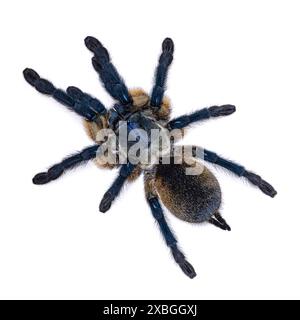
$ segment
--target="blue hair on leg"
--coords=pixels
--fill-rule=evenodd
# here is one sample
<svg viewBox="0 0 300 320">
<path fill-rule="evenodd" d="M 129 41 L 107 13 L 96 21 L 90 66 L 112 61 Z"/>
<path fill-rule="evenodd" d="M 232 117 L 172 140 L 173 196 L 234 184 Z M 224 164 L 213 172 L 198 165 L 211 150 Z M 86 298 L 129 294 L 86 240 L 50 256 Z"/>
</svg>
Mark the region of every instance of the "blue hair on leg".
<svg viewBox="0 0 300 320">
<path fill-rule="evenodd" d="M 83 92 L 79 89 L 75 87 L 69 87 L 66 92 L 60 89 L 55 88 L 55 86 L 49 81 L 40 77 L 38 73 L 32 69 L 26 68 L 23 72 L 24 77 L 27 82 L 34 87 L 38 91 L 43 94 L 49 95 L 62 104 L 66 106 L 71 110 L 90 121 L 94 120 L 99 114 L 105 114 L 106 110 L 103 104 L 98 100 Z"/>
<path fill-rule="evenodd" d="M 50 167 L 46 172 L 42 172 L 35 175 L 33 179 L 33 183 L 38 185 L 45 184 L 60 177 L 64 172 L 84 163 L 96 157 L 96 153 L 99 145 L 93 145 L 95 146 L 88 147 L 79 152 L 64 159 L 60 162 Z"/>
<path fill-rule="evenodd" d="M 129 163 L 121 165 L 121 168 L 117 177 L 111 186 L 104 195 L 101 201 L 99 208 L 100 211 L 104 213 L 109 210 L 113 201 L 119 194 L 125 182 L 130 175 L 132 173 L 136 166 L 132 164 L 129 161 Z"/>
<path fill-rule="evenodd" d="M 93 37 L 89 36 L 85 40 L 85 44 L 88 49 L 94 53 L 94 57 L 92 59 L 92 63 L 94 68 L 98 73 L 103 83 L 105 88 L 111 96 L 122 103 L 122 104 L 127 105 L 132 103 L 132 99 L 126 86 L 124 82 L 111 62 L 109 54 L 106 48 L 102 45 L 100 41 Z"/>
<path fill-rule="evenodd" d="M 192 265 L 186 260 L 184 255 L 177 246 L 177 241 L 166 221 L 162 208 L 157 197 L 152 197 L 147 200 L 149 205 L 153 216 L 158 223 L 162 234 L 167 245 L 170 249 L 172 253 L 174 259 L 179 266 L 182 270 L 188 277 L 193 278 L 197 275 Z"/>
<path fill-rule="evenodd" d="M 162 46 L 162 52 L 159 59 L 159 63 L 156 69 L 154 86 L 152 90 L 150 103 L 152 107 L 156 108 L 160 107 L 162 102 L 166 84 L 167 75 L 169 67 L 172 62 L 173 58 L 174 46 L 172 39 L 168 38 L 167 38 L 163 41 Z"/>
<path fill-rule="evenodd" d="M 206 120 L 212 117 L 226 116 L 231 114 L 235 112 L 236 110 L 235 106 L 231 105 L 227 105 L 217 106 L 213 106 L 208 108 L 204 108 L 187 115 L 180 116 L 172 120 L 168 123 L 168 127 L 170 130 L 175 129 L 180 129 L 184 128 L 193 123 L 201 121 Z"/>
</svg>

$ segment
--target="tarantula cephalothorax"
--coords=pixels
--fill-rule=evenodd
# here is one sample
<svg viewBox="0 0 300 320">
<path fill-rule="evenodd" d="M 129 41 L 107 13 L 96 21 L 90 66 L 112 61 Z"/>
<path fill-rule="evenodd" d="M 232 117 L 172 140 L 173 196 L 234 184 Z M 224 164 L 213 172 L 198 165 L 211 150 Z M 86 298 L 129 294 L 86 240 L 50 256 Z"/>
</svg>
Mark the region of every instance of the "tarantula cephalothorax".
<svg viewBox="0 0 300 320">
<path fill-rule="evenodd" d="M 231 115 L 236 108 L 232 105 L 213 106 L 170 120 L 170 104 L 164 93 L 168 69 L 173 59 L 174 43 L 169 37 L 162 42 L 162 49 L 155 75 L 154 85 L 150 97 L 141 89 L 128 90 L 124 82 L 111 62 L 107 49 L 96 39 L 88 36 L 85 40 L 86 47 L 94 54 L 92 61 L 93 66 L 98 73 L 107 91 L 116 101 L 112 108 L 107 110 L 101 102 L 95 98 L 75 87 L 68 87 L 65 91 L 55 88 L 53 84 L 47 80 L 43 79 L 32 69 L 25 69 L 23 73 L 26 80 L 40 92 L 51 96 L 84 118 L 84 123 L 88 134 L 96 144 L 92 145 L 52 166 L 45 172 L 37 174 L 33 179 L 33 184 L 44 184 L 56 179 L 68 170 L 93 159 L 99 166 L 107 168 L 119 167 L 119 173 L 109 189 L 104 195 L 99 208 L 101 212 L 106 212 L 120 192 L 125 182 L 135 180 L 143 171 L 146 198 L 154 218 L 157 222 L 167 245 L 170 249 L 175 260 L 185 274 L 191 278 L 196 276 L 194 269 L 177 246 L 177 239 L 169 227 L 160 203 L 160 199 L 168 209 L 179 218 L 187 222 L 197 223 L 206 221 L 224 230 L 230 230 L 229 226 L 218 211 L 221 203 L 221 190 L 217 180 L 210 170 L 203 166 L 201 174 L 186 175 L 186 169 L 191 168 L 198 163 L 199 153 L 202 160 L 216 164 L 232 172 L 240 177 L 244 177 L 266 194 L 273 197 L 277 194 L 274 188 L 259 176 L 247 170 L 242 166 L 225 159 L 213 152 L 196 146 L 191 146 L 191 152 L 179 165 L 175 160 L 173 152 L 176 148 L 172 142 L 169 151 L 169 163 L 164 163 L 164 156 L 160 156 L 158 163 L 151 163 L 145 166 L 138 163 L 132 163 L 128 156 L 126 162 L 121 162 L 117 148 L 114 153 L 116 162 L 107 161 L 106 153 L 98 152 L 104 144 L 103 140 L 99 141 L 96 135 L 104 129 L 110 129 L 117 134 L 125 126 L 129 135 L 136 129 L 143 129 L 148 137 L 151 129 L 157 129 L 169 132 L 184 129 L 193 123 L 220 116 Z M 142 139 L 138 136 L 137 141 Z"/>
</svg>

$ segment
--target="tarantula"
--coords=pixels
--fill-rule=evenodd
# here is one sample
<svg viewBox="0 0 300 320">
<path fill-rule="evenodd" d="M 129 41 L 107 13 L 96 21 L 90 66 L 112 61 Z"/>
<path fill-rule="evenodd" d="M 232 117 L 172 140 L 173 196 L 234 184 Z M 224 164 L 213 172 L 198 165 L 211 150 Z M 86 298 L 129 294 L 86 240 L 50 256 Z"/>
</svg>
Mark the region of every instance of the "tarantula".
<svg viewBox="0 0 300 320">
<path fill-rule="evenodd" d="M 221 116 L 226 116 L 235 112 L 235 106 L 229 105 L 213 106 L 170 120 L 170 103 L 168 98 L 164 95 L 168 70 L 173 59 L 174 45 L 170 38 L 166 38 L 162 44 L 162 50 L 156 70 L 154 80 L 154 85 L 150 95 L 139 89 L 128 90 L 123 80 L 112 63 L 108 51 L 96 38 L 88 36 L 85 40 L 85 45 L 93 54 L 92 63 L 107 91 L 115 100 L 113 107 L 108 109 L 97 99 L 74 86 L 68 87 L 65 91 L 58 89 L 49 81 L 40 77 L 38 73 L 27 67 L 23 72 L 26 81 L 40 92 L 52 97 L 82 117 L 88 135 L 96 143 L 64 159 L 47 170 L 34 176 L 33 183 L 38 185 L 45 184 L 58 178 L 68 170 L 93 159 L 100 167 L 109 168 L 119 167 L 118 174 L 111 186 L 104 195 L 99 208 L 101 212 L 106 212 L 120 192 L 125 182 L 134 180 L 143 173 L 146 198 L 154 218 L 157 222 L 164 239 L 176 262 L 187 276 L 194 279 L 196 272 L 177 245 L 177 241 L 166 220 L 160 201 L 176 216 L 185 221 L 193 223 L 200 223 L 206 221 L 224 230 L 231 230 L 229 226 L 219 212 L 221 201 L 221 190 L 218 182 L 213 173 L 203 165 L 201 174 L 186 175 L 186 170 L 199 163 L 199 153 L 203 160 L 220 166 L 249 181 L 267 195 L 274 197 L 276 193 L 275 189 L 258 175 L 247 170 L 243 166 L 223 158 L 211 151 L 195 146 L 191 146 L 191 153 L 181 164 L 176 162 L 174 142 L 178 140 L 174 139 L 168 152 L 170 160 L 167 164 L 163 161 L 166 156 L 160 155 L 158 162 L 144 165 L 130 161 L 121 162 L 118 156 L 121 150 L 115 150 L 115 163 L 104 161 L 105 153 L 99 151 L 104 143 L 97 138 L 98 133 L 103 129 L 110 129 L 117 133 L 125 126 L 129 134 L 135 129 L 144 129 L 148 137 L 152 129 L 170 132 L 175 129 L 183 130 L 193 123 Z M 109 136 L 105 143 L 110 140 Z"/>
</svg>

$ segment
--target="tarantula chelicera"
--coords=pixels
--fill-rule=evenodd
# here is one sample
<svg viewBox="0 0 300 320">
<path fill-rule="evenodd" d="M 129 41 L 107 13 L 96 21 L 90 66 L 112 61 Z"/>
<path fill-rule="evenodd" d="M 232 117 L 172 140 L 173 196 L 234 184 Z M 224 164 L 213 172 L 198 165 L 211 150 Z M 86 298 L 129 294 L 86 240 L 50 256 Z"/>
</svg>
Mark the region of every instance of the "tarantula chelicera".
<svg viewBox="0 0 300 320">
<path fill-rule="evenodd" d="M 219 211 L 221 200 L 221 191 L 218 181 L 210 170 L 202 164 L 199 173 L 188 174 L 188 169 L 192 169 L 203 163 L 199 159 L 218 165 L 248 180 L 266 194 L 272 197 L 276 195 L 275 189 L 258 175 L 247 170 L 242 166 L 231 161 L 225 159 L 213 152 L 196 146 L 190 146 L 190 152 L 179 150 L 173 143 L 179 139 L 181 133 L 191 124 L 211 118 L 229 115 L 235 112 L 235 106 L 231 105 L 213 106 L 170 120 L 170 102 L 164 95 L 168 69 L 173 59 L 174 43 L 169 37 L 162 42 L 162 50 L 156 70 L 153 89 L 150 95 L 139 89 L 128 90 L 123 80 L 112 63 L 107 49 L 96 39 L 92 37 L 86 37 L 85 42 L 87 47 L 93 54 L 92 63 L 109 94 L 116 100 L 112 108 L 108 109 L 97 99 L 75 87 L 68 87 L 65 91 L 58 89 L 49 81 L 41 78 L 34 70 L 27 68 L 23 71 L 26 81 L 40 92 L 50 96 L 84 118 L 84 124 L 88 134 L 95 144 L 90 146 L 52 166 L 45 172 L 39 173 L 33 177 L 33 183 L 38 185 L 45 184 L 59 177 L 68 170 L 93 159 L 100 167 L 111 168 L 118 167 L 119 171 L 117 177 L 104 195 L 99 208 L 101 212 L 106 212 L 120 192 L 126 181 L 133 181 L 143 172 L 146 198 L 154 218 L 157 222 L 166 243 L 170 249 L 176 262 L 188 277 L 193 278 L 197 275 L 193 268 L 177 245 L 177 241 L 166 220 L 160 201 L 175 215 L 182 220 L 193 223 L 198 223 L 206 221 L 222 229 L 230 231 L 230 227 L 222 217 Z M 153 131 L 164 133 L 159 138 L 153 152 L 149 152 L 154 144 Z M 151 161 L 142 161 L 138 155 L 145 154 L 145 149 L 147 154 L 155 155 Z M 135 147 L 134 143 L 138 144 L 140 148 L 135 148 L 135 156 L 131 157 L 129 147 Z M 178 161 L 178 153 L 185 156 Z M 165 136 L 169 136 L 169 145 L 166 141 Z M 112 142 L 120 142 L 125 140 L 125 144 Z M 173 131 L 177 134 L 167 135 Z M 103 136 L 103 129 L 107 134 Z"/>
</svg>

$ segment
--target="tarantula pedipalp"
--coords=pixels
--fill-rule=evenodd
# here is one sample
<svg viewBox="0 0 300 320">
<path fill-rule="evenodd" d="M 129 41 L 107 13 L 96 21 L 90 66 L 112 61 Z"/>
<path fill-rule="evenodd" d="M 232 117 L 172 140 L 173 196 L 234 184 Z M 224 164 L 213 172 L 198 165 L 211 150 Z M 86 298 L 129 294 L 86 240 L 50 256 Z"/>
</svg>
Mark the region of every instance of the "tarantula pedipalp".
<svg viewBox="0 0 300 320">
<path fill-rule="evenodd" d="M 85 125 L 88 135 L 96 143 L 52 166 L 45 172 L 37 174 L 33 179 L 34 184 L 44 184 L 56 179 L 69 170 L 90 160 L 95 160 L 99 166 L 107 168 L 119 167 L 119 173 L 109 189 L 104 195 L 99 208 L 101 212 L 106 212 L 120 192 L 125 182 L 135 180 L 143 171 L 146 198 L 154 218 L 157 222 L 167 245 L 170 249 L 176 262 L 188 277 L 193 278 L 197 275 L 193 268 L 177 245 L 176 237 L 169 227 L 159 200 L 175 215 L 182 220 L 194 223 L 198 223 L 206 221 L 224 230 L 230 230 L 229 226 L 219 213 L 221 201 L 221 191 L 218 181 L 210 170 L 203 165 L 201 174 L 186 175 L 186 169 L 196 167 L 200 153 L 202 160 L 216 164 L 232 172 L 240 177 L 244 177 L 266 194 L 272 197 L 276 195 L 275 189 L 258 175 L 247 170 L 242 166 L 221 157 L 211 151 L 196 146 L 192 146 L 190 155 L 184 158 L 182 163 L 178 164 L 175 154 L 176 148 L 172 142 L 167 154 L 170 162 L 164 163 L 166 155 L 158 157 L 158 163 L 149 162 L 146 166 L 141 163 L 133 163 L 126 152 L 127 157 L 125 163 L 120 161 L 120 154 L 123 149 L 114 150 L 114 161 L 108 161 L 105 152 L 97 152 L 102 149 L 105 144 L 96 137 L 104 129 L 109 129 L 118 135 L 124 127 L 127 131 L 125 141 L 136 130 L 142 129 L 146 134 L 146 138 L 150 136 L 150 132 L 155 130 L 171 132 L 176 129 L 183 130 L 191 124 L 212 118 L 229 115 L 235 112 L 235 107 L 231 105 L 213 106 L 170 120 L 170 102 L 164 95 L 168 69 L 173 59 L 174 43 L 169 37 L 162 42 L 162 49 L 155 75 L 155 82 L 150 96 L 140 89 L 128 90 L 124 82 L 111 62 L 107 49 L 96 39 L 88 36 L 85 40 L 86 47 L 93 53 L 92 63 L 107 91 L 116 101 L 112 108 L 108 109 L 97 99 L 75 87 L 68 87 L 65 91 L 58 89 L 50 82 L 40 77 L 34 70 L 27 68 L 23 71 L 26 81 L 42 93 L 50 96 L 84 118 Z M 154 143 L 151 139 L 146 144 L 147 149 Z M 137 140 L 142 140 L 140 135 Z"/>
</svg>

